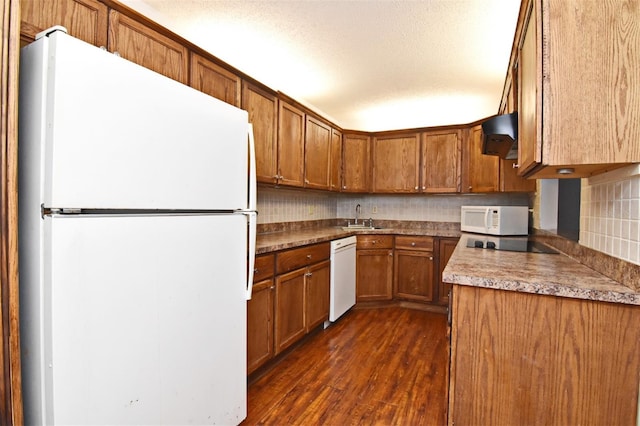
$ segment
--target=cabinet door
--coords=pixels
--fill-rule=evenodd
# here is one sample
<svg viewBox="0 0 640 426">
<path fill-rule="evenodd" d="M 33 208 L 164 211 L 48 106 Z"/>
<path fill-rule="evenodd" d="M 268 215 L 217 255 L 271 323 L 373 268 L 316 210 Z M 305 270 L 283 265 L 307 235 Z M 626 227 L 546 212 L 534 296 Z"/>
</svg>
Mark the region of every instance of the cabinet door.
<svg viewBox="0 0 640 426">
<path fill-rule="evenodd" d="M 307 272 L 307 268 L 302 268 L 286 274 L 280 275 L 276 277 L 275 301 L 275 345 L 274 343 L 275 354 L 278 354 L 301 338 L 305 335 L 305 275 Z"/>
<path fill-rule="evenodd" d="M 467 143 L 465 148 L 466 168 L 465 176 L 467 185 L 463 188 L 463 192 L 476 192 L 480 193 L 489 192 L 497 192 L 499 188 L 499 156 L 482 155 L 482 127 L 478 125 L 469 130 Z"/>
<path fill-rule="evenodd" d="M 427 193 L 447 193 L 460 192 L 461 176 L 461 143 L 460 130 L 453 130 L 449 131 L 442 131 L 426 132 L 422 134 L 421 161 L 421 191 Z"/>
<path fill-rule="evenodd" d="M 373 250 L 357 250 L 356 255 L 357 260 L 356 267 L 356 300 L 359 302 L 365 301 L 388 300 L 392 300 L 393 276 L 393 250 L 389 249 L 375 249 Z"/>
<path fill-rule="evenodd" d="M 372 188 L 373 192 L 396 193 L 413 193 L 419 191 L 419 171 L 420 147 L 419 134 L 409 134 L 411 135 L 375 137 L 373 141 L 373 157 Z"/>
<path fill-rule="evenodd" d="M 305 330 L 307 333 L 317 326 L 328 320 L 330 298 L 329 300 L 330 284 L 330 261 L 327 260 L 309 267 L 306 277 L 305 314 Z"/>
<path fill-rule="evenodd" d="M 370 160 L 370 140 L 369 136 L 358 134 L 344 134 L 343 139 L 343 156 L 342 161 L 343 181 L 342 192 L 369 192 Z"/>
<path fill-rule="evenodd" d="M 22 42 L 29 43 L 34 41 L 36 34 L 55 25 L 61 25 L 67 28 L 69 34 L 96 46 L 107 46 L 107 31 L 108 11 L 107 6 L 96 0 L 20 0 L 21 23 L 20 28 Z"/>
<path fill-rule="evenodd" d="M 434 261 L 433 252 L 399 250 L 395 250 L 394 273 L 394 284 L 395 296 L 399 298 L 415 300 L 425 302 L 431 302 L 433 299 L 433 269 Z"/>
<path fill-rule="evenodd" d="M 253 288 L 252 297 L 247 303 L 247 374 L 250 374 L 267 361 L 272 358 L 274 353 L 273 326 L 274 294 L 275 289 L 273 278 L 271 278 L 254 284 Z"/>
<path fill-rule="evenodd" d="M 277 100 L 275 95 L 245 81 L 243 83 L 242 108 L 248 112 L 249 120 L 252 124 L 255 142 L 255 153 L 256 159 L 257 181 L 267 183 L 273 184 L 277 182 Z"/>
<path fill-rule="evenodd" d="M 523 41 L 519 52 L 518 71 L 518 101 L 519 105 L 518 112 L 518 172 L 521 176 L 542 162 L 541 154 L 542 150 L 541 131 L 539 118 L 542 112 L 537 110 L 541 104 L 541 91 L 537 89 L 540 83 L 538 78 L 537 41 L 537 31 L 535 1 L 530 1 L 528 14 L 523 31 Z"/>
<path fill-rule="evenodd" d="M 191 70 L 190 85 L 196 89 L 237 107 L 241 106 L 241 81 L 240 77 L 207 59 L 195 53 L 191 53 Z"/>
<path fill-rule="evenodd" d="M 278 157 L 279 183 L 283 185 L 302 187 L 304 183 L 304 147 L 305 125 L 305 112 L 281 100 L 279 101 L 278 132 Z"/>
<path fill-rule="evenodd" d="M 449 293 L 451 289 L 451 284 L 442 282 L 442 273 L 455 249 L 459 238 L 451 239 L 440 238 L 437 245 L 438 249 L 438 255 L 437 259 L 438 263 L 437 268 L 437 275 L 435 280 L 438 291 L 438 303 L 442 305 L 448 305 L 449 301 Z"/>
<path fill-rule="evenodd" d="M 500 192 L 536 192 L 536 179 L 527 179 L 518 175 L 518 168 L 515 160 L 500 160 Z"/>
<path fill-rule="evenodd" d="M 168 37 L 159 33 L 137 21 L 112 9 L 109 16 L 108 49 L 112 52 L 117 52 L 124 58 L 182 83 L 188 85 L 188 49 L 184 46 Z"/>
<path fill-rule="evenodd" d="M 304 162 L 305 187 L 315 189 L 323 189 L 328 190 L 330 187 L 330 162 L 332 131 L 331 127 L 325 123 L 311 116 L 307 116 L 306 119 Z"/>
<path fill-rule="evenodd" d="M 340 191 L 342 184 L 342 133 L 336 129 L 332 129 L 330 161 L 330 191 Z"/>
</svg>

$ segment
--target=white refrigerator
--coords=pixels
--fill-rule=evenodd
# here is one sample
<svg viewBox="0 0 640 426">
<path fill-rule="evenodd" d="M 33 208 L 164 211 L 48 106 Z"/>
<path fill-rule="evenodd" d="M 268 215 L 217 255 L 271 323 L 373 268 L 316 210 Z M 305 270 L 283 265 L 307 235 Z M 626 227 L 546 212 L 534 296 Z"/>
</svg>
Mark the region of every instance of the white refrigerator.
<svg viewBox="0 0 640 426">
<path fill-rule="evenodd" d="M 38 35 L 37 40 L 21 50 L 19 114 L 19 176 L 20 322 L 25 418 L 27 424 L 137 424 L 239 424 L 246 416 L 246 300 L 250 298 L 255 247 L 255 166 L 248 113 L 73 37 L 56 28 Z"/>
</svg>

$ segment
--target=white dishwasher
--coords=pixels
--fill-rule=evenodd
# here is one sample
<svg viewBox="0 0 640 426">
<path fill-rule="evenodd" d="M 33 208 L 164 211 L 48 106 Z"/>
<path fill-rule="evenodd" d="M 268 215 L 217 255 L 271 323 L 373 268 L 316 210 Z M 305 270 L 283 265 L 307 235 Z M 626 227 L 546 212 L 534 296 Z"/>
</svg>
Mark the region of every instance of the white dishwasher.
<svg viewBox="0 0 640 426">
<path fill-rule="evenodd" d="M 346 238 L 335 240 L 331 242 L 331 253 L 330 258 L 331 262 L 330 283 L 330 302 L 329 321 L 324 324 L 325 328 L 332 322 L 334 322 L 354 305 L 356 300 L 356 236 L 351 236 Z"/>
</svg>

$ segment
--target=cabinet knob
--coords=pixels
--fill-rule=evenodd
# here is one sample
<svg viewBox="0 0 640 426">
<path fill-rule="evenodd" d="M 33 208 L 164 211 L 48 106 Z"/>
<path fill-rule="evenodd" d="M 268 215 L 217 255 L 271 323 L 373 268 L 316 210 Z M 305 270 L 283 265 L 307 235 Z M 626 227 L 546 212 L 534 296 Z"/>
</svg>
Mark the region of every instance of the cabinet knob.
<svg viewBox="0 0 640 426">
<path fill-rule="evenodd" d="M 312 273 L 310 272 L 308 272 L 306 273 L 305 274 L 306 277 L 311 277 L 312 275 Z"/>
<path fill-rule="evenodd" d="M 391 251 L 389 251 L 388 255 L 391 256 L 393 256 L 393 252 Z"/>
<path fill-rule="evenodd" d="M 347 189 L 346 185 L 341 188 L 343 189 Z"/>
<path fill-rule="evenodd" d="M 420 188 L 417 186 L 415 186 L 414 189 L 417 190 Z"/>
<path fill-rule="evenodd" d="M 310 182 L 308 181 L 310 180 L 306 179 L 303 181 L 307 184 Z"/>
<path fill-rule="evenodd" d="M 469 186 L 468 189 L 469 191 L 472 190 L 472 186 Z"/>
<path fill-rule="evenodd" d="M 413 241 L 411 244 L 412 247 L 415 247 L 416 245 L 415 241 L 414 243 Z"/>
<path fill-rule="evenodd" d="M 422 190 L 426 190 L 426 186 L 422 186 Z"/>
<path fill-rule="evenodd" d="M 433 256 L 431 256 L 430 255 L 429 260 L 433 260 Z"/>
<path fill-rule="evenodd" d="M 520 165 L 515 163 L 513 163 L 512 166 L 515 170 L 516 169 L 520 167 Z"/>
<path fill-rule="evenodd" d="M 372 244 L 376 244 L 378 242 L 376 240 L 372 240 Z"/>
<path fill-rule="evenodd" d="M 307 259 L 311 259 L 312 257 L 311 253 L 310 255 L 309 253 L 306 257 Z"/>
<path fill-rule="evenodd" d="M 254 268 L 254 272 L 256 275 L 259 271 L 259 269 L 258 268 Z"/>
</svg>

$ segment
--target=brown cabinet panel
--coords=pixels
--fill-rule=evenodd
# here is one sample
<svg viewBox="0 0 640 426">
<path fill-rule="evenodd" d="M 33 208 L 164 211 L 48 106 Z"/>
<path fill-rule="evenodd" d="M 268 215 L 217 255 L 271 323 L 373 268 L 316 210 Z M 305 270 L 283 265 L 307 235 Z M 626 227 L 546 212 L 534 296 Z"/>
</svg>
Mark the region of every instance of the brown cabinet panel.
<svg viewBox="0 0 640 426">
<path fill-rule="evenodd" d="M 422 144 L 421 153 L 422 157 L 421 166 L 422 173 L 421 178 L 421 191 L 428 193 L 447 193 L 460 192 L 461 178 L 461 174 L 462 146 L 460 130 L 451 130 L 449 131 L 431 131 L 422 133 Z"/>
<path fill-rule="evenodd" d="M 241 105 L 241 78 L 230 71 L 195 53 L 191 53 L 191 70 L 190 85 L 196 89 L 237 107 Z"/>
<path fill-rule="evenodd" d="M 394 262 L 394 283 L 395 297 L 402 299 L 407 299 L 425 302 L 431 302 L 433 299 L 433 271 L 434 259 L 433 252 L 413 250 L 396 250 Z"/>
<path fill-rule="evenodd" d="M 261 281 L 265 279 L 274 275 L 274 266 L 275 254 L 266 254 L 262 255 L 256 256 L 255 260 L 254 271 L 254 282 Z"/>
<path fill-rule="evenodd" d="M 476 193 L 495 192 L 499 191 L 499 170 L 500 160 L 498 156 L 482 155 L 482 127 L 479 125 L 473 127 L 467 131 L 467 142 L 463 148 L 464 156 L 464 163 L 463 185 L 462 192 L 472 192 Z"/>
<path fill-rule="evenodd" d="M 276 355 L 294 343 L 305 335 L 305 280 L 306 268 L 302 268 L 276 277 L 275 301 L 275 339 L 274 346 Z"/>
<path fill-rule="evenodd" d="M 247 373 L 250 374 L 274 356 L 273 326 L 274 296 L 275 289 L 273 277 L 269 279 L 257 282 L 253 285 L 252 297 L 247 303 Z"/>
<path fill-rule="evenodd" d="M 292 271 L 330 258 L 330 242 L 315 244 L 284 251 L 277 254 L 276 261 L 276 270 L 278 274 Z"/>
<path fill-rule="evenodd" d="M 536 179 L 527 179 L 518 175 L 518 169 L 516 166 L 516 160 L 500 160 L 500 188 L 501 192 L 536 192 Z"/>
<path fill-rule="evenodd" d="M 330 189 L 330 160 L 331 150 L 332 130 L 330 126 L 314 117 L 307 115 L 306 120 L 304 163 L 305 187 L 315 189 Z"/>
<path fill-rule="evenodd" d="M 442 281 L 442 273 L 455 249 L 459 239 L 457 238 L 438 238 L 437 243 L 437 263 L 438 267 L 434 287 L 438 289 L 438 303 L 446 306 L 449 302 L 449 293 L 451 289 L 451 284 Z"/>
<path fill-rule="evenodd" d="M 305 330 L 307 333 L 328 319 L 329 315 L 330 269 L 330 261 L 328 260 L 309 267 L 306 278 L 305 301 Z"/>
<path fill-rule="evenodd" d="M 419 191 L 419 177 L 420 143 L 419 133 L 406 135 L 380 136 L 373 138 L 372 173 L 372 192 L 403 193 L 414 193 Z"/>
<path fill-rule="evenodd" d="M 370 137 L 362 134 L 351 134 L 345 133 L 343 136 L 343 148 L 342 169 L 343 173 L 342 192 L 370 192 Z"/>
<path fill-rule="evenodd" d="M 340 191 L 342 186 L 342 133 L 336 129 L 332 129 L 330 156 L 330 191 Z"/>
<path fill-rule="evenodd" d="M 540 295 L 509 291 L 454 285 L 452 310 L 451 371 L 449 403 L 449 424 L 635 424 L 637 415 L 638 381 L 640 374 L 640 328 L 628 326 L 610 326 L 637 324 L 640 320 L 640 307 L 636 306 Z"/>
<path fill-rule="evenodd" d="M 434 247 L 434 238 L 427 236 L 409 236 L 399 235 L 395 237 L 395 249 L 408 250 L 433 251 Z"/>
<path fill-rule="evenodd" d="M 394 237 L 389 235 L 358 235 L 356 249 L 372 249 L 393 248 L 394 242 Z"/>
<path fill-rule="evenodd" d="M 55 25 L 62 25 L 67 29 L 69 34 L 96 46 L 107 46 L 107 33 L 108 11 L 107 6 L 96 0 L 20 0 L 21 23 L 20 28 L 22 42 L 29 43 L 34 41 L 36 34 Z"/>
<path fill-rule="evenodd" d="M 255 142 L 255 154 L 256 160 L 257 182 L 272 183 L 277 183 L 277 154 L 277 122 L 278 102 L 276 96 L 250 83 L 243 81 L 242 108 L 248 112 L 249 120 L 252 124 Z"/>
<path fill-rule="evenodd" d="M 187 48 L 174 40 L 155 31 L 135 20 L 112 9 L 109 14 L 108 49 L 112 52 L 117 52 L 124 58 L 182 83 L 188 84 L 189 53 Z"/>
<path fill-rule="evenodd" d="M 391 300 L 393 295 L 393 249 L 369 249 L 367 250 L 357 250 L 356 255 L 357 260 L 356 267 L 356 300 L 359 302 L 381 300 Z"/>
<path fill-rule="evenodd" d="M 279 101 L 278 130 L 278 167 L 279 183 L 283 185 L 300 187 L 304 187 L 304 147 L 305 125 L 305 112 L 299 109 L 282 100 Z"/>
</svg>

